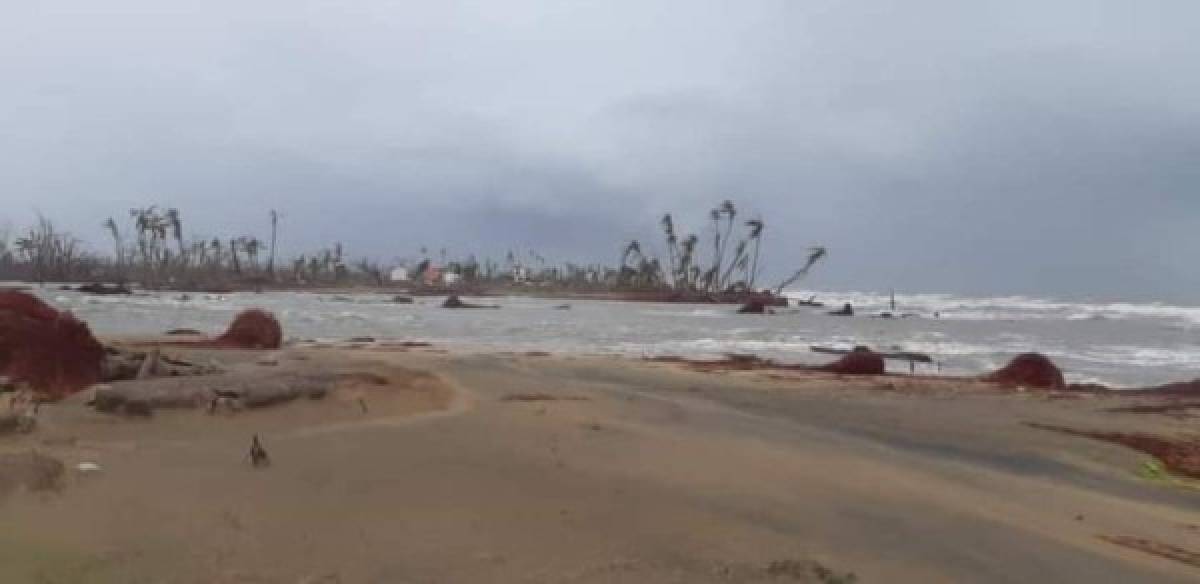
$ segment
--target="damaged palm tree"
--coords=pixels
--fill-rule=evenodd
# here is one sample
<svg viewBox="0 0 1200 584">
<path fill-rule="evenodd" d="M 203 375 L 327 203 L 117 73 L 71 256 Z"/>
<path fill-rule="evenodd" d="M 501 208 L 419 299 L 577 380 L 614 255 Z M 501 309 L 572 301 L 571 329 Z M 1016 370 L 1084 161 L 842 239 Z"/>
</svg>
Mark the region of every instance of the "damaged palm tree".
<svg viewBox="0 0 1200 584">
<path fill-rule="evenodd" d="M 804 265 L 792 275 L 780 283 L 775 290 L 775 295 L 782 295 L 783 290 L 808 274 L 809 270 L 821 259 L 827 255 L 827 251 L 825 247 L 811 247 Z"/>
<path fill-rule="evenodd" d="M 612 283 L 616 288 L 637 293 L 628 295 L 640 299 L 658 299 L 670 301 L 760 303 L 766 306 L 786 306 L 786 299 L 781 296 L 783 289 L 805 276 L 817 262 L 827 254 L 824 247 L 812 247 L 803 266 L 774 290 L 758 290 L 757 285 L 761 270 L 762 242 L 765 224 L 761 218 L 750 219 L 741 224 L 745 230 L 737 231 L 738 207 L 728 199 L 708 211 L 712 237 L 711 263 L 703 262 L 697 249 L 700 239 L 695 233 L 680 237 L 674 215 L 667 213 L 659 221 L 664 233 L 667 252 L 667 263 L 665 271 L 657 258 L 648 255 L 636 239 L 626 245 Z"/>
</svg>

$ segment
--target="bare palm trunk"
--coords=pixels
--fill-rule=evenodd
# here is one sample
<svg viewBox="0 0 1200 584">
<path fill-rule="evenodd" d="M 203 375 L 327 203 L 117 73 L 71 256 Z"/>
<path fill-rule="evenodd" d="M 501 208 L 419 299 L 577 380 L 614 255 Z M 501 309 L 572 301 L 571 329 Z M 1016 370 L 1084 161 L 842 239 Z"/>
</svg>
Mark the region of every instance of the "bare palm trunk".
<svg viewBox="0 0 1200 584">
<path fill-rule="evenodd" d="M 276 253 L 278 213 L 272 209 L 270 212 L 271 222 L 271 238 L 267 271 L 273 281 L 275 274 L 274 270 Z"/>
<path fill-rule="evenodd" d="M 762 236 L 761 233 L 754 238 L 754 249 L 752 259 L 750 272 L 748 276 L 748 286 L 752 292 L 755 290 L 755 285 L 758 274 L 758 268 L 759 256 Z"/>
</svg>

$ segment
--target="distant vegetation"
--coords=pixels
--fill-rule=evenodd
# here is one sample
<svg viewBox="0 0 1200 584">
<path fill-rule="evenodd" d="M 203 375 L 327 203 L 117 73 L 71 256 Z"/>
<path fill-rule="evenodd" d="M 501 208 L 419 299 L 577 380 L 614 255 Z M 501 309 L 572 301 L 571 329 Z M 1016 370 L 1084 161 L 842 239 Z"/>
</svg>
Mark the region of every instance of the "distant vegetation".
<svg viewBox="0 0 1200 584">
<path fill-rule="evenodd" d="M 130 209 L 127 214 L 107 218 L 101 223 L 111 239 L 111 248 L 87 249 L 76 237 L 57 228 L 50 219 L 40 216 L 35 225 L 18 233 L 0 232 L 0 279 L 39 282 L 104 282 L 137 284 L 145 288 L 199 290 L 271 287 L 387 286 L 394 268 L 408 276 L 407 287 L 489 289 L 519 286 L 602 292 L 662 292 L 696 294 L 736 294 L 757 290 L 765 223 L 759 218 L 738 223 L 736 206 L 727 200 L 708 214 L 710 222 L 703 244 L 699 235 L 678 236 L 672 214 L 661 217 L 666 246 L 665 263 L 635 240 L 625 245 L 617 266 L 568 263 L 550 266 L 542 255 L 532 250 L 522 254 L 509 250 L 502 261 L 479 260 L 473 255 L 451 260 L 444 249 L 436 256 L 423 247 L 408 259 L 396 258 L 389 266 L 365 257 L 350 260 L 341 242 L 285 259 L 276 255 L 281 216 L 272 209 L 264 218 L 265 240 L 251 234 L 216 237 L 187 236 L 180 210 L 155 206 Z M 803 276 L 826 253 L 822 247 L 807 249 L 802 267 L 777 290 Z"/>
</svg>

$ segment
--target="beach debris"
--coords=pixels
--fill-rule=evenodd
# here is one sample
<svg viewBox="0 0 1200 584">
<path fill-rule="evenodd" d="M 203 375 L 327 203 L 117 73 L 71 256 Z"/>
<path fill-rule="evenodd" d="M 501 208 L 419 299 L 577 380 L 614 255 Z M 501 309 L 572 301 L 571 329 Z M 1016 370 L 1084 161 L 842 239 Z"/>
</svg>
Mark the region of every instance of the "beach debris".
<svg viewBox="0 0 1200 584">
<path fill-rule="evenodd" d="M 352 343 L 376 343 L 376 338 L 368 336 L 358 336 L 347 339 L 347 342 Z"/>
<path fill-rule="evenodd" d="M 363 414 L 367 414 L 369 410 L 367 405 L 364 399 L 360 397 L 356 400 Z"/>
<path fill-rule="evenodd" d="M 411 297 L 401 295 L 397 295 L 392 297 L 391 302 L 397 304 L 413 304 L 415 300 Z"/>
<path fill-rule="evenodd" d="M 854 316 L 854 310 L 852 304 L 847 302 L 845 303 L 841 309 L 836 310 L 828 312 L 829 315 L 840 316 Z"/>
<path fill-rule="evenodd" d="M 1165 403 L 1137 404 L 1108 408 L 1104 411 L 1118 413 L 1155 414 L 1162 414 L 1182 419 L 1191 417 L 1190 410 L 1200 411 L 1200 401 L 1191 401 L 1172 399 Z"/>
<path fill-rule="evenodd" d="M 255 364 L 262 366 L 278 366 L 279 362 L 279 355 L 275 353 L 265 355 L 256 359 Z"/>
<path fill-rule="evenodd" d="M 909 361 L 931 364 L 934 360 L 928 354 L 909 351 L 876 351 L 886 359 L 891 359 Z M 850 349 L 812 345 L 809 350 L 818 353 L 844 355 L 866 347 L 860 346 Z"/>
<path fill-rule="evenodd" d="M 111 414 L 144 415 L 152 410 L 165 408 L 188 409 L 205 408 L 213 410 L 222 405 L 227 405 L 234 409 L 263 407 L 287 402 L 304 397 L 311 399 L 322 399 L 334 388 L 337 378 L 328 374 L 305 375 L 284 374 L 266 379 L 253 378 L 243 379 L 221 378 L 219 389 L 201 378 L 172 378 L 170 382 L 122 384 L 115 386 L 97 386 L 90 405 L 97 411 Z"/>
<path fill-rule="evenodd" d="M 29 293 L 17 291 L 0 291 L 0 373 L 15 381 L 26 382 L 42 399 L 56 400 L 76 392 L 98 381 L 101 376 L 105 353 L 104 349 L 91 333 L 87 325 L 67 312 L 60 312 Z"/>
<path fill-rule="evenodd" d="M 37 425 L 36 408 L 30 408 L 20 412 L 7 412 L 0 415 L 0 435 L 11 434 L 27 434 L 33 432 Z"/>
<path fill-rule="evenodd" d="M 196 329 L 186 328 L 176 328 L 166 331 L 165 335 L 177 336 L 181 335 L 194 336 L 199 336 L 204 334 Z"/>
<path fill-rule="evenodd" d="M 513 393 L 504 395 L 499 400 L 503 402 L 534 402 L 557 401 L 589 401 L 589 398 L 584 396 L 576 396 L 570 395 L 558 396 L 546 393 Z"/>
<path fill-rule="evenodd" d="M 1030 422 L 1025 424 L 1034 428 L 1094 439 L 1121 445 L 1144 453 L 1154 457 L 1164 465 L 1166 469 L 1175 474 L 1195 479 L 1200 479 L 1200 437 L 1192 436 L 1187 438 L 1177 437 L 1167 437 L 1142 433 L 1132 433 L 1083 430 L 1057 425 Z"/>
<path fill-rule="evenodd" d="M 214 414 L 218 406 L 225 405 L 228 410 L 233 411 L 237 411 L 242 409 L 242 394 L 235 391 L 216 389 L 213 392 L 213 397 L 208 406 L 207 413 Z"/>
<path fill-rule="evenodd" d="M 136 417 L 149 417 L 153 415 L 153 406 L 149 399 L 138 397 L 130 397 L 108 385 L 95 386 L 93 397 L 88 403 L 98 412 Z"/>
<path fill-rule="evenodd" d="M 281 347 L 283 338 L 281 325 L 272 313 L 259 309 L 250 309 L 242 312 L 237 315 L 226 332 L 214 340 L 217 346 L 248 349 L 277 349 Z"/>
<path fill-rule="evenodd" d="M 823 307 L 826 305 L 822 302 L 816 301 L 816 295 L 812 295 L 807 299 L 803 299 L 797 300 L 796 304 L 797 306 L 818 307 Z"/>
<path fill-rule="evenodd" d="M 840 374 L 863 375 L 877 375 L 885 373 L 886 368 L 884 356 L 864 346 L 858 346 L 834 362 L 825 365 L 814 367 L 813 370 Z"/>
<path fill-rule="evenodd" d="M 19 489 L 24 489 L 32 492 L 51 491 L 59 490 L 63 485 L 66 468 L 61 460 L 34 450 L 26 452 L 12 453 L 0 453 L 0 495 L 5 495 Z"/>
<path fill-rule="evenodd" d="M 98 472 L 102 470 L 101 466 L 94 462 L 85 461 L 77 464 L 76 469 L 78 472 L 86 474 Z"/>
<path fill-rule="evenodd" d="M 248 458 L 253 466 L 257 468 L 261 467 L 270 466 L 270 457 L 261 443 L 258 434 L 253 434 L 252 443 L 248 454 Z"/>
<path fill-rule="evenodd" d="M 788 560 L 776 560 L 769 563 L 765 570 L 767 575 L 773 578 L 786 578 L 803 582 L 817 582 L 823 584 L 852 584 L 857 582 L 857 577 L 854 573 L 839 574 L 831 569 L 816 561 L 787 559 Z"/>
<path fill-rule="evenodd" d="M 160 357 L 160 351 L 157 347 L 148 352 L 143 358 L 135 378 L 138 379 L 145 379 L 155 375 L 157 372 L 157 367 Z"/>
<path fill-rule="evenodd" d="M 475 309 L 479 308 L 498 309 L 500 306 L 492 305 L 485 305 L 468 303 L 461 300 L 458 295 L 449 295 L 442 305 L 443 308 L 456 309 Z"/>
<path fill-rule="evenodd" d="M 161 353 L 159 349 L 155 348 L 148 352 L 136 351 L 105 346 L 105 359 L 100 381 L 108 382 L 141 379 L 152 377 L 170 377 L 207 375 L 220 372 L 221 368 L 214 363 L 194 363 Z"/>
<path fill-rule="evenodd" d="M 1169 383 L 1157 386 L 1128 390 L 1120 390 L 1122 395 L 1153 396 L 1188 397 L 1200 397 L 1200 379 L 1190 381 Z"/>
<path fill-rule="evenodd" d="M 1169 559 L 1195 567 L 1200 567 L 1200 553 L 1173 545 L 1139 537 L 1131 536 L 1098 535 L 1097 538 L 1103 541 L 1145 553 Z"/>
<path fill-rule="evenodd" d="M 561 304 L 553 307 L 554 310 L 569 310 L 571 309 L 571 305 L 569 304 Z"/>
<path fill-rule="evenodd" d="M 1024 353 L 1015 357 L 1004 367 L 982 377 L 983 381 L 993 382 L 1008 386 L 1023 387 L 1038 389 L 1063 389 L 1067 387 L 1061 370 L 1047 357 L 1038 353 Z"/>
</svg>

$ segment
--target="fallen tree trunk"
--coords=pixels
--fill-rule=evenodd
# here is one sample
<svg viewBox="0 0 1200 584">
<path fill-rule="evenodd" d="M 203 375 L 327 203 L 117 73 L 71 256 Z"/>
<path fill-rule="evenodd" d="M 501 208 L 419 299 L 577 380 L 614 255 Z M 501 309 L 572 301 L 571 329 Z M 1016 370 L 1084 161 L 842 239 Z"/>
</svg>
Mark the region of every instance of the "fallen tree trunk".
<svg viewBox="0 0 1200 584">
<path fill-rule="evenodd" d="M 310 399 L 322 399 L 334 388 L 336 378 L 331 375 L 316 376 L 290 376 L 273 379 L 180 379 L 167 382 L 113 386 L 100 386 L 96 388 L 92 404 L 97 411 L 109 413 L 137 414 L 158 409 L 192 409 L 211 406 L 216 399 L 235 399 L 239 406 L 250 408 L 262 407 L 287 402 L 303 397 Z"/>
</svg>

